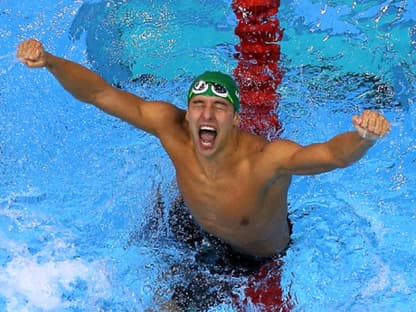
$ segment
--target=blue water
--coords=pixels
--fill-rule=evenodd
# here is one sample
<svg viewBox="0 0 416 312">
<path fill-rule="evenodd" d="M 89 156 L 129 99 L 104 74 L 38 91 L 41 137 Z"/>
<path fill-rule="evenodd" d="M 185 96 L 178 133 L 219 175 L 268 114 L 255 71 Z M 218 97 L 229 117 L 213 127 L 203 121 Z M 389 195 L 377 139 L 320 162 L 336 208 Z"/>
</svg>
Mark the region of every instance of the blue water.
<svg viewBox="0 0 416 312">
<path fill-rule="evenodd" d="M 157 198 L 168 206 L 178 193 L 172 165 L 156 139 L 92 107 L 79 103 L 66 93 L 44 69 L 30 70 L 19 64 L 13 55 L 20 40 L 32 37 L 40 39 L 50 51 L 93 68 L 110 81 L 141 96 L 171 101 L 182 108 L 186 106 L 184 95 L 193 76 L 205 69 L 232 70 L 236 64 L 233 54 L 238 39 L 233 34 L 235 19 L 228 1 L 160 1 L 103 1 L 1 0 L 0 5 L 0 277 L 0 311 L 143 311 L 158 307 L 173 292 L 171 266 L 190 259 L 190 253 L 171 241 L 165 211 L 158 212 L 153 208 Z M 279 90 L 282 97 L 278 112 L 284 128 L 283 136 L 304 144 L 325 140 L 339 132 L 351 129 L 351 116 L 366 108 L 373 108 L 385 113 L 392 123 L 391 134 L 378 142 L 363 159 L 348 168 L 313 177 L 295 177 L 289 194 L 291 219 L 293 223 L 293 243 L 284 259 L 281 288 L 292 297 L 296 311 L 413 311 L 416 303 L 416 218 L 415 207 L 416 147 L 415 130 L 416 50 L 415 1 L 370 1 L 360 3 L 304 0 L 282 3 L 279 15 L 284 32 L 281 66 L 285 74 Z M 234 311 L 230 304 L 224 303 L 211 311 Z"/>
</svg>

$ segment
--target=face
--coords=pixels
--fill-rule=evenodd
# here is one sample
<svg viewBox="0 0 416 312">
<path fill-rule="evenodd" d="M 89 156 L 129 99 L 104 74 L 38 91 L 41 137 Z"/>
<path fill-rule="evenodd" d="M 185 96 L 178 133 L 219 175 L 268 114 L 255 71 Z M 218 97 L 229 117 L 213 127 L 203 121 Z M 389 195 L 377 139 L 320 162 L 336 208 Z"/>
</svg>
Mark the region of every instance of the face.
<svg viewBox="0 0 416 312">
<path fill-rule="evenodd" d="M 189 124 L 191 135 L 196 147 L 197 151 L 204 156 L 208 157 L 216 154 L 216 152 L 222 150 L 226 145 L 234 128 L 238 126 L 238 115 L 234 110 L 233 106 L 230 102 L 223 98 L 211 96 L 205 96 L 199 95 L 192 98 L 189 103 L 186 118 Z"/>
</svg>

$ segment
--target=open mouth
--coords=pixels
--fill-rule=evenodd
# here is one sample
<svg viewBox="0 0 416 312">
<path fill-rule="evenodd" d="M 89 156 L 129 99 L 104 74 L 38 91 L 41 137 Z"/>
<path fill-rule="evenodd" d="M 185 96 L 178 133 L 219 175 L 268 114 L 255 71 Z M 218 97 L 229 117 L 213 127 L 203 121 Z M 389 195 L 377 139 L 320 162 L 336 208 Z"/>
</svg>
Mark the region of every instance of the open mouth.
<svg viewBox="0 0 416 312">
<path fill-rule="evenodd" d="M 211 147 L 213 146 L 217 135 L 217 131 L 214 127 L 206 126 L 201 126 L 199 130 L 199 136 L 201 144 L 205 147 Z"/>
</svg>

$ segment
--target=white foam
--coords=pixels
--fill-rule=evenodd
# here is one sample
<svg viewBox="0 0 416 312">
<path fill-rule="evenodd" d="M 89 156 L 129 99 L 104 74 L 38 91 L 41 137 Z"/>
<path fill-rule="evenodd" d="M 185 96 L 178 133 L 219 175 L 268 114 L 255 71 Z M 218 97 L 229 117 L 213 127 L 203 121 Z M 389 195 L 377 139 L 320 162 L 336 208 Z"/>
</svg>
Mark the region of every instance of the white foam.
<svg viewBox="0 0 416 312">
<path fill-rule="evenodd" d="M 54 224 L 48 215 L 44 216 L 27 208 L 25 203 L 42 199 L 42 193 L 38 193 L 31 190 L 29 193 L 19 194 L 12 194 L 0 203 L 0 216 L 4 219 L 6 228 L 0 228 L 0 248 L 7 253 L 8 259 L 0 269 L 0 296 L 4 300 L 8 311 L 59 311 L 72 306 L 94 306 L 97 301 L 111 297 L 111 287 L 106 273 L 104 261 L 97 259 L 90 261 L 80 258 L 74 243 L 75 236 L 70 230 Z"/>
<path fill-rule="evenodd" d="M 27 257 L 17 256 L 4 267 L 0 272 L 0 293 L 6 300 L 7 307 L 8 311 L 29 311 L 35 309 L 40 309 L 43 311 L 48 311 L 60 309 L 73 305 L 74 302 L 65 302 L 62 295 L 63 290 L 72 290 L 78 280 L 83 280 L 87 285 L 88 297 L 97 299 L 100 298 L 108 298 L 110 295 L 110 286 L 107 278 L 103 270 L 103 266 L 98 261 L 89 263 L 81 259 L 77 259 L 57 261 L 49 261 L 39 264 L 35 257 Z"/>
</svg>

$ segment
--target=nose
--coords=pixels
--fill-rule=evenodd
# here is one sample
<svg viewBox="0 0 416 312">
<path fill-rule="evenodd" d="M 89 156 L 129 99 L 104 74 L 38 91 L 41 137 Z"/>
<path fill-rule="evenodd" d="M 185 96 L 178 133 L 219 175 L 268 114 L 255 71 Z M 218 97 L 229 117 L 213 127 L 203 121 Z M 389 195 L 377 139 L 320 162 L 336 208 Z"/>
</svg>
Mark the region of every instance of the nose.
<svg viewBox="0 0 416 312">
<path fill-rule="evenodd" d="M 210 120 L 214 119 L 214 109 L 212 105 L 205 105 L 202 114 L 203 119 L 206 120 Z"/>
</svg>

